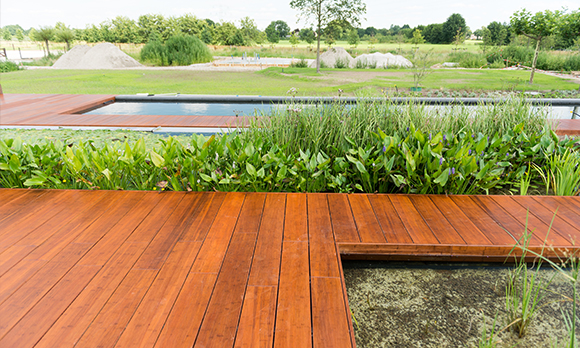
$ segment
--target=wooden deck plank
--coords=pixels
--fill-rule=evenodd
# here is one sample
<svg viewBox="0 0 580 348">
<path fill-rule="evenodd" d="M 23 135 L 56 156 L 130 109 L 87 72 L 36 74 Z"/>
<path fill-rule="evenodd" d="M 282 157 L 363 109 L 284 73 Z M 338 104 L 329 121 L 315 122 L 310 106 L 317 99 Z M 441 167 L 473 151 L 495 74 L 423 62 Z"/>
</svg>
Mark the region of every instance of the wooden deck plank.
<svg viewBox="0 0 580 348">
<path fill-rule="evenodd" d="M 379 222 L 387 242 L 392 243 L 412 243 L 412 239 L 409 234 L 399 216 L 388 197 L 384 195 L 369 195 L 369 199 Z"/>
<path fill-rule="evenodd" d="M 244 298 L 243 308 L 240 319 L 240 324 L 235 339 L 235 347 L 241 348 L 245 347 L 249 348 L 272 347 L 274 332 L 274 323 L 276 315 L 277 286 L 248 286 Z"/>
<path fill-rule="evenodd" d="M 360 242 L 360 237 L 353 216 L 349 202 L 348 196 L 345 194 L 338 194 L 336 195 L 329 196 L 328 202 L 331 216 L 332 226 L 336 240 L 340 242 Z"/>
<path fill-rule="evenodd" d="M 157 270 L 139 269 L 134 269 L 129 272 L 123 281 L 109 299 L 101 311 L 83 334 L 76 345 L 80 347 L 87 347 L 91 346 L 104 347 L 113 347 L 129 321 L 133 316 L 137 307 L 150 287 L 157 273 Z"/>
<path fill-rule="evenodd" d="M 308 246 L 308 241 L 295 242 L 293 241 L 284 241 L 283 245 L 276 319 L 274 341 L 274 348 L 284 348 L 301 347 L 308 348 L 312 347 L 311 315 L 310 306 L 310 286 Z"/>
<path fill-rule="evenodd" d="M 529 197 L 549 209 L 552 214 L 556 214 L 559 218 L 565 221 L 572 226 L 577 230 L 580 230 L 580 220 L 576 217 L 580 214 L 580 210 L 577 212 L 573 211 L 574 207 L 569 205 L 567 200 L 559 200 L 558 197 L 542 196 L 544 197 Z"/>
<path fill-rule="evenodd" d="M 424 243 L 439 244 L 439 241 L 425 222 L 422 216 L 415 208 L 407 195 L 391 195 L 389 198 L 410 236 L 414 243 Z"/>
<path fill-rule="evenodd" d="M 198 256 L 192 268 L 192 272 L 197 273 L 218 273 L 220 269 L 229 244 L 244 200 L 245 194 L 235 193 L 228 193 L 225 200 L 224 204 L 221 205 L 214 222 L 208 233 L 208 235 L 204 240 L 203 245 Z"/>
<path fill-rule="evenodd" d="M 306 195 L 294 193 L 287 194 L 287 199 L 285 215 L 284 241 L 307 241 L 308 239 L 307 207 L 307 202 Z"/>
<path fill-rule="evenodd" d="M 346 306 L 343 301 L 342 285 L 340 278 L 311 277 L 312 299 L 312 314 L 313 336 L 313 347 L 337 347 L 335 348 L 343 347 L 348 348 L 352 347 L 348 324 L 345 311 Z"/>
<path fill-rule="evenodd" d="M 217 214 L 227 194 L 222 192 L 213 193 L 205 192 L 200 199 L 200 202 L 197 209 L 192 213 L 185 225 L 187 227 L 180 237 L 178 241 L 203 241 L 212 225 Z"/>
<path fill-rule="evenodd" d="M 520 239 L 524 232 L 525 221 L 523 224 L 516 219 L 503 209 L 501 205 L 497 203 L 492 199 L 488 198 L 484 198 L 477 196 L 470 197 L 498 224 L 513 237 L 511 242 L 513 243 L 515 239 Z M 534 244 L 540 244 L 544 241 L 535 234 L 534 233 L 531 237 L 531 241 Z"/>
<path fill-rule="evenodd" d="M 386 240 L 372 206 L 369 201 L 367 195 L 349 195 L 349 201 L 352 209 L 352 213 L 360 236 L 361 242 L 366 243 L 370 242 L 377 243 L 385 243 Z"/>
<path fill-rule="evenodd" d="M 453 227 L 461 237 L 463 241 L 467 244 L 484 245 L 492 243 L 486 236 L 465 214 L 461 209 L 449 196 L 443 195 L 430 195 L 429 198 L 447 220 Z"/>
<path fill-rule="evenodd" d="M 447 220 L 438 208 L 431 200 L 428 196 L 420 195 L 409 195 L 410 200 L 414 204 L 415 208 L 421 215 L 428 226 L 441 244 L 464 244 L 465 242 L 463 239 L 451 224 Z"/>
<path fill-rule="evenodd" d="M 308 221 L 310 260 L 310 273 L 312 277 L 339 277 L 339 268 L 330 218 L 330 216 L 326 194 L 307 194 L 308 204 Z"/>
<path fill-rule="evenodd" d="M 162 348 L 169 347 L 180 348 L 191 347 L 194 345 L 217 279 L 217 274 L 213 273 L 190 273 L 181 291 L 156 343 L 155 347 Z"/>
<path fill-rule="evenodd" d="M 552 232 L 548 234 L 549 224 L 545 223 L 534 214 L 532 213 L 528 213 L 528 210 L 523 206 L 515 201 L 512 197 L 506 196 L 494 196 L 493 200 L 501 205 L 503 209 L 514 217 L 518 221 L 524 221 L 524 228 L 526 224 L 526 218 L 528 223 L 527 227 L 528 231 L 532 232 L 534 236 L 550 245 L 572 245 L 570 239 L 563 236 L 557 228 L 556 226 L 552 226 Z"/>
<path fill-rule="evenodd" d="M 513 199 L 521 205 L 525 210 L 534 215 L 549 227 L 552 223 L 552 229 L 549 234 L 557 233 L 567 241 L 571 242 L 580 238 L 580 228 L 576 228 L 574 223 L 569 223 L 552 210 L 546 207 L 539 202 L 533 199 L 529 199 L 528 197 L 514 196 Z M 579 220 L 577 224 L 580 224 Z"/>
<path fill-rule="evenodd" d="M 246 288 L 251 261 L 256 243 L 257 233 L 243 232 L 245 233 L 234 233 L 231 244 L 219 274 L 213 294 L 211 298 L 195 344 L 198 347 L 233 347 L 240 317 L 244 295 Z"/>
<path fill-rule="evenodd" d="M 84 288 L 99 270 L 100 266 L 75 266 L 66 276 L 41 299 L 0 341 L 0 347 L 34 347 L 37 342 L 52 325 Z"/>
<path fill-rule="evenodd" d="M 175 245 L 170 256 L 164 264 L 154 282 L 144 298 L 139 305 L 134 315 L 121 336 L 115 347 L 153 347 L 155 344 L 180 291 L 201 246 L 201 242 L 180 242 Z"/>
<path fill-rule="evenodd" d="M 286 196 L 282 194 L 269 194 L 266 198 L 257 240 L 256 247 L 252 262 L 248 285 L 259 286 L 277 286 L 279 279 L 281 253 L 284 228 L 284 216 L 278 213 L 285 210 Z"/>
<path fill-rule="evenodd" d="M 449 197 L 461 210 L 470 221 L 474 225 L 485 235 L 485 237 L 491 241 L 493 245 L 507 245 L 514 244 L 515 240 L 480 206 L 469 196 L 454 195 Z"/>
</svg>

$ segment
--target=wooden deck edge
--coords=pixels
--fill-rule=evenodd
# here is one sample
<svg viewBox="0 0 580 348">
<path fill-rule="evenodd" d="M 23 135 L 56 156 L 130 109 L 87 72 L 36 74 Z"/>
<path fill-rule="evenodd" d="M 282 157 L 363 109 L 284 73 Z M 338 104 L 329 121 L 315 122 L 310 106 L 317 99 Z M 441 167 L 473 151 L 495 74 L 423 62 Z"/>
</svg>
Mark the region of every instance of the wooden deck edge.
<svg viewBox="0 0 580 348">
<path fill-rule="evenodd" d="M 375 260 L 398 261 L 432 261 L 455 262 L 500 262 L 513 263 L 516 256 L 522 256 L 522 250 L 511 245 L 502 245 L 498 246 L 488 245 L 438 245 L 416 244 L 394 244 L 337 243 L 342 260 Z M 526 256 L 526 261 L 531 262 L 537 259 L 537 254 L 541 254 L 553 261 L 565 260 L 567 255 L 571 255 L 579 251 L 580 247 L 560 246 L 543 247 L 539 246 L 531 246 Z"/>
<path fill-rule="evenodd" d="M 64 111 L 58 114 L 75 114 L 75 115 L 90 109 L 93 109 L 103 104 L 115 101 L 116 97 L 115 95 L 105 95 L 102 99 L 87 103 L 75 108 L 62 110 Z"/>
</svg>

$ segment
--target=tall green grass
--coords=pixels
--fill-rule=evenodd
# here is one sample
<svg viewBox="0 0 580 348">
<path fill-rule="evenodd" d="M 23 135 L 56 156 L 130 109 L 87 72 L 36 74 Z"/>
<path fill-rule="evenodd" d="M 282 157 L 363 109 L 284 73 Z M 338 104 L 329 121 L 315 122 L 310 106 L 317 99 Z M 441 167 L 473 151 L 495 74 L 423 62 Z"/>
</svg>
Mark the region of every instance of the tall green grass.
<svg viewBox="0 0 580 348">
<path fill-rule="evenodd" d="M 294 153 L 300 150 L 309 150 L 314 153 L 319 151 L 342 152 L 353 146 L 365 147 L 374 143 L 373 133 L 379 129 L 389 135 L 404 131 L 410 127 L 414 127 L 427 135 L 440 133 L 457 135 L 464 134 L 503 134 L 512 130 L 517 124 L 524 124 L 524 133 L 537 133 L 552 126 L 547 109 L 533 107 L 523 99 L 514 98 L 492 105 L 482 103 L 476 107 L 461 105 L 434 108 L 415 101 L 400 105 L 385 99 L 379 101 L 362 98 L 355 104 L 349 105 L 338 102 L 325 105 L 310 105 L 291 103 L 282 108 L 274 109 L 271 115 L 254 119 L 248 131 L 243 134 L 248 141 L 257 136 L 264 137 L 271 143 L 286 145 L 288 153 Z"/>
</svg>

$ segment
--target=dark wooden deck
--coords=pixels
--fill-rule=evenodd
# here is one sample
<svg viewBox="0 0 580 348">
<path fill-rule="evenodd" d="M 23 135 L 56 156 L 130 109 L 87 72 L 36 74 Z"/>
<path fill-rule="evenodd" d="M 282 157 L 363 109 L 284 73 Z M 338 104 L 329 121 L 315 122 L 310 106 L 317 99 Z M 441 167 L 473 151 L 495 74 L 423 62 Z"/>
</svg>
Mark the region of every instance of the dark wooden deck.
<svg viewBox="0 0 580 348">
<path fill-rule="evenodd" d="M 558 210 L 548 241 L 555 249 L 573 248 L 580 233 L 580 197 L 436 196 L 408 195 L 241 193 L 201 193 L 0 189 L 0 347 L 285 347 L 355 347 L 340 258 L 433 259 L 484 261 L 503 261 L 515 240 L 523 232 L 527 213 L 534 247 L 542 245 L 554 213 Z"/>
<path fill-rule="evenodd" d="M 30 94 L 4 94 L 4 101 L 0 101 L 0 126 L 23 126 L 30 127 L 34 126 L 69 127 L 109 127 L 132 128 L 142 127 L 151 128 L 159 127 L 196 128 L 227 128 L 246 125 L 250 122 L 247 116 L 198 116 L 124 115 L 84 115 L 76 113 L 114 100 L 115 95 L 52 95 Z M 580 135 L 580 120 L 561 120 L 556 132 L 561 135 Z"/>
</svg>

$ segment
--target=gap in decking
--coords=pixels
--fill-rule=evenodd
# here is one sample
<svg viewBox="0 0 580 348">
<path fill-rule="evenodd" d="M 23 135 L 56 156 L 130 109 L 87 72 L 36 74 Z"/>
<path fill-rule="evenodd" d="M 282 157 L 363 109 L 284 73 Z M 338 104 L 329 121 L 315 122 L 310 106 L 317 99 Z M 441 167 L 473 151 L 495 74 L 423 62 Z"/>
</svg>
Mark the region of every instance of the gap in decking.
<svg viewBox="0 0 580 348">
<path fill-rule="evenodd" d="M 342 261 L 349 304 L 352 315 L 357 347 L 476 347 L 481 336 L 484 320 L 489 334 L 496 314 L 495 333 L 507 326 L 506 301 L 505 291 L 509 272 L 515 266 L 498 263 L 395 262 L 391 261 Z M 497 335 L 506 346 L 548 347 L 557 342 L 565 342 L 567 333 L 560 308 L 562 302 L 553 302 L 564 299 L 559 294 L 573 295 L 570 283 L 562 276 L 556 276 L 550 287 L 554 292 L 546 292 L 545 305 L 539 311 L 537 316 L 528 329 L 528 333 L 522 339 L 518 339 L 516 334 L 506 330 Z M 549 267 L 543 267 L 540 273 L 544 279 L 548 279 L 556 272 Z M 571 303 L 564 303 L 564 310 L 571 310 Z"/>
</svg>

